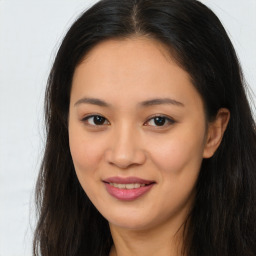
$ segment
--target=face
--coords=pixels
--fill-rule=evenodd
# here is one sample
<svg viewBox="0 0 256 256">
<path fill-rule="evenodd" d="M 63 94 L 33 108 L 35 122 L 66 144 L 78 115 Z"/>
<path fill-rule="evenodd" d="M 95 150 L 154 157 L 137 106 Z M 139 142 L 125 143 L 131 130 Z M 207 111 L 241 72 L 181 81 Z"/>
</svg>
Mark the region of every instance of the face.
<svg viewBox="0 0 256 256">
<path fill-rule="evenodd" d="M 70 99 L 69 130 L 70 149 L 77 176 L 84 190 L 94 205 L 111 224 L 122 228 L 143 230 L 171 222 L 182 223 L 193 203 L 195 186 L 203 157 L 205 152 L 206 124 L 202 99 L 192 84 L 188 73 L 176 64 L 165 47 L 153 39 L 139 38 L 120 40 L 111 40 L 103 42 L 93 48 L 83 61 L 76 68 L 73 79 Z"/>
</svg>

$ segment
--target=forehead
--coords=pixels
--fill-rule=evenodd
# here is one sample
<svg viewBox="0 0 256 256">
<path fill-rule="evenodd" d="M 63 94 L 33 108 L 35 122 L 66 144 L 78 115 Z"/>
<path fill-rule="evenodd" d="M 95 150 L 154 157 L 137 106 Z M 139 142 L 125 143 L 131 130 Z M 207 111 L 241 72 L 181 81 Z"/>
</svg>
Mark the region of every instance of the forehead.
<svg viewBox="0 0 256 256">
<path fill-rule="evenodd" d="M 141 54 L 136 57 L 143 57 L 144 61 L 148 61 L 148 57 L 152 58 L 153 57 L 159 59 L 159 54 L 166 60 L 172 60 L 172 58 L 168 47 L 161 42 L 155 39 L 144 36 L 135 36 L 127 38 L 121 38 L 111 39 L 105 40 L 99 43 L 91 49 L 85 57 L 84 60 L 86 63 L 86 60 L 92 60 L 97 57 L 102 56 L 114 58 L 117 54 L 121 54 L 128 59 L 132 58 L 131 51 Z M 146 54 L 150 51 L 150 55 Z"/>
<path fill-rule="evenodd" d="M 126 98 L 131 98 L 135 101 L 142 101 L 148 98 L 165 97 L 175 97 L 180 101 L 183 97 L 183 101 L 187 101 L 186 96 L 190 95 L 200 97 L 192 84 L 189 74 L 179 66 L 171 55 L 167 47 L 156 40 L 147 38 L 128 38 L 130 39 L 109 40 L 102 42 L 97 45 L 89 52 L 81 63 L 77 67 L 75 71 L 72 84 L 71 97 L 83 94 L 90 97 L 108 97 L 108 100 L 114 101 L 118 99 L 123 102 Z"/>
</svg>

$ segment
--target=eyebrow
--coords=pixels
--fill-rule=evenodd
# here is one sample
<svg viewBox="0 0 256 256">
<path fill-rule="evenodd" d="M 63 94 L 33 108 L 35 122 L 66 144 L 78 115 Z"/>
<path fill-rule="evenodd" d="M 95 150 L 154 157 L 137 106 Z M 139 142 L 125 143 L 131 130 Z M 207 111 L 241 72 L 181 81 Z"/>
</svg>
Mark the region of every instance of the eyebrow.
<svg viewBox="0 0 256 256">
<path fill-rule="evenodd" d="M 169 104 L 179 106 L 184 106 L 184 104 L 180 102 L 170 98 L 156 98 L 158 99 L 153 99 L 144 101 L 140 103 L 140 105 L 145 106 L 151 106 L 156 105 Z"/>
<path fill-rule="evenodd" d="M 104 107 L 110 107 L 110 104 L 109 104 L 102 100 L 95 98 L 83 98 L 79 100 L 73 105 L 75 106 L 79 105 L 83 103 L 85 104 L 89 104 L 96 105 Z"/>
<path fill-rule="evenodd" d="M 177 106 L 184 106 L 184 104 L 180 102 L 170 98 L 157 98 L 155 99 L 147 100 L 140 103 L 139 104 L 139 105 L 144 107 L 157 105 L 168 104 L 174 105 Z M 112 106 L 108 103 L 100 99 L 94 98 L 89 98 L 85 97 L 87 98 L 83 98 L 77 101 L 74 105 L 75 106 L 82 104 L 90 104 L 99 106 L 104 107 L 108 107 Z"/>
</svg>

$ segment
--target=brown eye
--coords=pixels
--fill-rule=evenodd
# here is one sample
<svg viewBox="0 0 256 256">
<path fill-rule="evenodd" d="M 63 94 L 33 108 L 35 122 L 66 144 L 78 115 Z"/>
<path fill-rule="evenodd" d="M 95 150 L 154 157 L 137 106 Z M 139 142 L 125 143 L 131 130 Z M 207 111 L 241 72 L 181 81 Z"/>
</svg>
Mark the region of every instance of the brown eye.
<svg viewBox="0 0 256 256">
<path fill-rule="evenodd" d="M 86 121 L 89 125 L 98 126 L 109 124 L 109 121 L 105 118 L 103 116 L 97 115 L 93 115 L 89 116 L 83 119 L 83 121 Z"/>
<path fill-rule="evenodd" d="M 153 121 L 156 126 L 163 126 L 166 122 L 166 118 L 164 117 L 156 117 L 152 119 L 154 120 Z"/>
<path fill-rule="evenodd" d="M 172 124 L 176 122 L 175 121 L 165 116 L 156 116 L 152 118 L 147 121 L 146 124 L 148 126 L 153 126 L 158 127 L 167 126 Z"/>
</svg>

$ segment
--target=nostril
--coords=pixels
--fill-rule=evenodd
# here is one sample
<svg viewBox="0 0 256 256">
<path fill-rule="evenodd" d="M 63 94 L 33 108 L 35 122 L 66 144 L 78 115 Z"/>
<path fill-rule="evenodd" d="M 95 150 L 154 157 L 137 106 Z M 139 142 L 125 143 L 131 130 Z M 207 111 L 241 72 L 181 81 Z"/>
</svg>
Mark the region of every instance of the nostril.
<svg viewBox="0 0 256 256">
<path fill-rule="evenodd" d="M 135 166 L 140 165 L 145 163 L 146 157 L 146 156 L 143 150 L 136 149 L 130 150 L 132 149 L 125 149 L 122 147 L 123 148 L 119 148 L 111 149 L 107 150 L 105 154 L 105 158 L 108 163 L 112 165 L 114 165 L 122 169 L 126 169 L 132 167 L 130 166 Z"/>
</svg>

